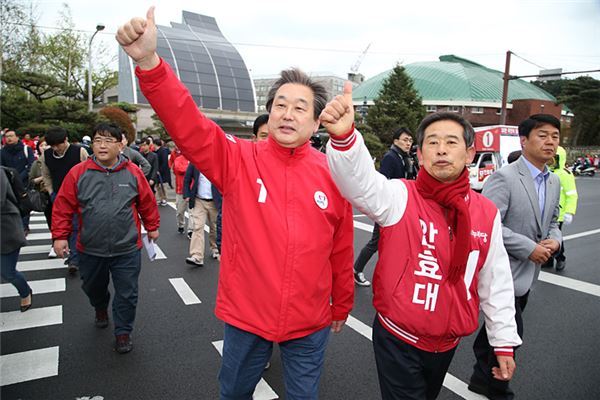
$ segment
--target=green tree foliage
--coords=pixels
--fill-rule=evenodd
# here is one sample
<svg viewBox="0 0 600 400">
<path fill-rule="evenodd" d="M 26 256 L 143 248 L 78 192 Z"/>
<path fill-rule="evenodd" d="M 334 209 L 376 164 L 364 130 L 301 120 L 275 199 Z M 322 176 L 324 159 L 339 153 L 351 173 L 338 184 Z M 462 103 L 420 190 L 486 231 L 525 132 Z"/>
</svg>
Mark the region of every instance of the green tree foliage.
<svg viewBox="0 0 600 400">
<path fill-rule="evenodd" d="M 600 144 L 600 81 L 589 77 L 579 77 L 573 80 L 569 80 L 564 86 L 558 99 L 559 101 L 568 105 L 575 115 L 571 128 L 572 137 L 571 144 L 576 145 L 596 145 Z"/>
<path fill-rule="evenodd" d="M 389 76 L 383 83 L 382 88 L 378 95 L 374 100 L 374 105 L 369 108 L 366 118 L 366 122 L 374 134 L 379 137 L 382 143 L 387 144 L 391 144 L 393 130 L 401 126 L 408 127 L 411 131 L 415 132 L 420 122 L 425 117 L 426 112 L 421 100 L 422 100 L 414 86 L 412 80 L 405 71 L 404 67 L 398 64 L 394 68 Z"/>
<path fill-rule="evenodd" d="M 171 139 L 166 130 L 162 122 L 159 118 L 157 114 L 153 114 L 151 117 L 153 121 L 153 126 L 144 129 L 139 132 L 144 136 L 151 136 L 154 138 L 160 138 L 166 142 L 170 141 Z"/>
<path fill-rule="evenodd" d="M 564 104 L 572 111 L 575 116 L 571 125 L 570 138 L 569 145 L 579 145 L 583 146 L 600 144 L 600 81 L 590 77 L 583 76 L 575 79 L 565 79 L 550 81 L 535 81 L 533 83 L 547 91 L 556 97 L 560 104 Z"/>
<path fill-rule="evenodd" d="M 108 106 L 103 108 L 99 112 L 99 114 L 120 127 L 125 134 L 129 143 L 133 142 L 135 139 L 135 128 L 128 114 L 120 108 Z"/>
<path fill-rule="evenodd" d="M 90 34 L 75 31 L 69 7 L 65 4 L 59 14 L 57 25 L 59 29 L 44 33 L 40 32 L 37 26 L 38 18 L 34 7 L 31 2 L 12 0 L 2 0 L 1 31 L 0 49 L 2 57 L 1 90 L 0 95 L 2 125 L 18 130 L 41 129 L 45 126 L 58 125 L 65 127 L 72 139 L 77 139 L 90 132 L 97 119 L 96 115 L 87 112 L 87 63 L 88 57 L 87 43 Z M 94 44 L 93 100 L 99 100 L 106 90 L 117 85 L 117 73 L 107 68 L 111 60 L 106 57 L 107 48 Z"/>
</svg>

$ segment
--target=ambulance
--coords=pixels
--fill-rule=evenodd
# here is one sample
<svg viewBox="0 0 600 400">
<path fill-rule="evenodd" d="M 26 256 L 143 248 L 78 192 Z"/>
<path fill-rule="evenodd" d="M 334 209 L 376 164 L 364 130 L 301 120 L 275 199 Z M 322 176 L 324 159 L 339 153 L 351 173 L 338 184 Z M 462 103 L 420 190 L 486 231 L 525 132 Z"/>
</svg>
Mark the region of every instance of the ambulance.
<svg viewBox="0 0 600 400">
<path fill-rule="evenodd" d="M 475 127 L 475 145 L 476 155 L 469 167 L 469 177 L 471 188 L 477 191 L 481 191 L 486 180 L 493 172 L 507 164 L 507 158 L 510 153 L 516 150 L 521 150 L 519 135 L 517 126 L 501 125 Z"/>
</svg>

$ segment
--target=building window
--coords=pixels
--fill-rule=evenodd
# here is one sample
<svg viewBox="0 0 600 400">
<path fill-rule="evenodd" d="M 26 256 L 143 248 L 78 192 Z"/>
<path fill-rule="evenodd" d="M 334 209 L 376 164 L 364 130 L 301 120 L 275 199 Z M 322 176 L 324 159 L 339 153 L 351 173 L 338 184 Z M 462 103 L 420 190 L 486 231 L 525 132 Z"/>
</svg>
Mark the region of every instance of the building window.
<svg viewBox="0 0 600 400">
<path fill-rule="evenodd" d="M 497 109 L 496 111 L 496 115 L 501 115 L 502 111 L 502 109 Z"/>
<path fill-rule="evenodd" d="M 458 112 L 460 111 L 460 107 L 458 106 L 449 106 L 448 109 L 448 111 L 453 112 Z"/>
<path fill-rule="evenodd" d="M 483 111 L 483 107 L 472 107 L 472 113 L 475 114 L 483 114 L 484 110 Z"/>
<path fill-rule="evenodd" d="M 426 112 L 437 112 L 437 106 L 433 105 L 427 105 L 426 108 Z"/>
</svg>

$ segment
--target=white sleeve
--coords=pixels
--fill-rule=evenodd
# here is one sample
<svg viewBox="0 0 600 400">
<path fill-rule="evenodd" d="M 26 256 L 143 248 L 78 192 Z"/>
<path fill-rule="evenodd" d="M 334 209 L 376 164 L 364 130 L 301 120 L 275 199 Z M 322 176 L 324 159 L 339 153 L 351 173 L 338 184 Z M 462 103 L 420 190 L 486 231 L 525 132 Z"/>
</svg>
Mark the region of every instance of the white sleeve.
<svg viewBox="0 0 600 400">
<path fill-rule="evenodd" d="M 402 217 L 405 211 L 408 197 L 408 192 L 404 182 L 398 179 L 389 180 L 375 169 L 373 161 L 364 143 L 363 136 L 355 129 L 350 136 L 341 140 L 337 140 L 333 137 L 328 141 L 326 154 L 330 170 L 333 178 L 343 196 L 347 199 L 357 208 L 380 226 L 389 226 L 398 222 Z"/>
<path fill-rule="evenodd" d="M 481 309 L 484 315 L 486 331 L 490 345 L 497 349 L 517 346 L 523 343 L 518 335 L 515 317 L 515 302 L 513 282 L 508 256 L 502 240 L 502 228 L 499 210 L 495 216 L 488 255 L 484 264 L 479 273 L 478 288 Z"/>
</svg>

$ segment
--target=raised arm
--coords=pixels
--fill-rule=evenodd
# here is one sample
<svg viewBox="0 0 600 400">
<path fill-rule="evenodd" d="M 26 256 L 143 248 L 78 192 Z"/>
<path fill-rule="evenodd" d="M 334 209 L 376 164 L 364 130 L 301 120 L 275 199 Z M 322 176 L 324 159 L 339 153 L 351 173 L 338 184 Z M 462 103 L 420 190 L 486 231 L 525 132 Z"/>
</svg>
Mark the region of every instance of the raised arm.
<svg viewBox="0 0 600 400">
<path fill-rule="evenodd" d="M 326 106 L 321 115 L 321 121 L 330 135 L 331 139 L 328 143 L 327 158 L 332 176 L 342 194 L 356 207 L 381 226 L 388 226 L 397 223 L 403 215 L 406 208 L 407 198 L 407 188 L 401 180 L 387 180 L 385 176 L 376 171 L 371 157 L 359 132 L 354 129 L 354 113 L 352 103 L 352 85 L 346 81 L 343 96 L 337 96 Z"/>
</svg>

